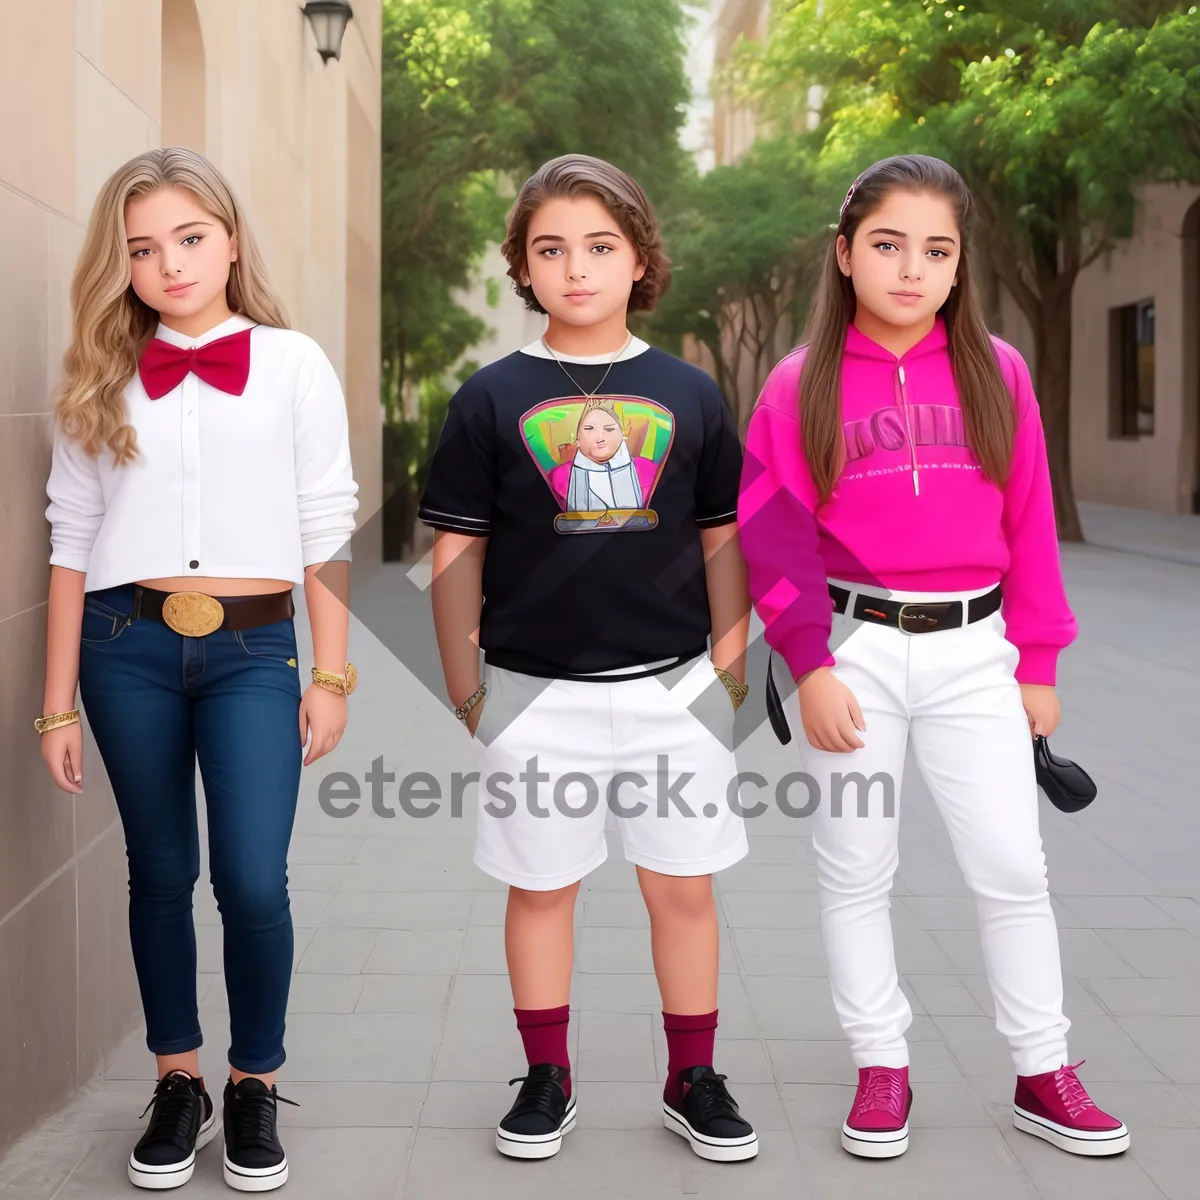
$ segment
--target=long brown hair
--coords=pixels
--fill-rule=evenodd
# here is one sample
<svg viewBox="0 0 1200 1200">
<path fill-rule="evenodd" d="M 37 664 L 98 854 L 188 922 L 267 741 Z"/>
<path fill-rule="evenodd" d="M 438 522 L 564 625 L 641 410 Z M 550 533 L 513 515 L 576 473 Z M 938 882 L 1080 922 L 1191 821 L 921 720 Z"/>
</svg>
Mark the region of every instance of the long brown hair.
<svg viewBox="0 0 1200 1200">
<path fill-rule="evenodd" d="M 627 312 L 651 312 L 670 285 L 670 260 L 664 250 L 659 221 L 645 193 L 630 175 L 604 160 L 583 154 L 568 154 L 546 162 L 525 182 L 507 217 L 507 233 L 501 249 L 509 265 L 507 274 L 513 279 L 516 291 L 530 311 L 545 314 L 531 287 L 521 283 L 527 268 L 526 240 L 531 217 L 547 200 L 591 194 L 600 200 L 618 222 L 646 267 L 642 278 L 634 282 L 628 304 Z"/>
<path fill-rule="evenodd" d="M 158 325 L 159 314 L 142 302 L 133 290 L 124 216 L 127 200 L 171 185 L 189 190 L 238 242 L 238 259 L 231 264 L 226 296 L 229 308 L 267 326 L 287 327 L 286 313 L 267 279 L 263 262 L 243 212 L 228 182 L 211 162 L 190 148 L 168 147 L 147 151 L 126 162 L 108 178 L 97 197 L 72 282 L 73 337 L 64 357 L 64 379 L 55 406 L 55 415 L 64 433 L 94 457 L 107 445 L 119 466 L 138 456 L 136 433 L 126 419 L 124 388 L 135 373 L 140 353 Z"/>
<path fill-rule="evenodd" d="M 946 324 L 950 357 L 961 405 L 968 444 L 980 461 L 985 477 L 1003 487 L 1011 462 L 1015 422 L 1013 400 L 1001 373 L 993 345 L 972 289 L 969 242 L 972 199 L 964 180 L 954 168 L 940 159 L 923 155 L 903 155 L 881 160 L 867 169 L 852 186 L 831 242 L 805 333 L 806 354 L 800 377 L 799 420 L 808 465 L 822 503 L 828 500 L 845 461 L 841 411 L 841 372 L 847 332 L 856 312 L 856 297 L 851 279 L 841 273 L 836 254 L 837 234 L 843 234 L 851 245 L 860 223 L 896 188 L 937 193 L 951 200 L 958 220 L 961 248 L 956 284 L 939 311 Z"/>
</svg>

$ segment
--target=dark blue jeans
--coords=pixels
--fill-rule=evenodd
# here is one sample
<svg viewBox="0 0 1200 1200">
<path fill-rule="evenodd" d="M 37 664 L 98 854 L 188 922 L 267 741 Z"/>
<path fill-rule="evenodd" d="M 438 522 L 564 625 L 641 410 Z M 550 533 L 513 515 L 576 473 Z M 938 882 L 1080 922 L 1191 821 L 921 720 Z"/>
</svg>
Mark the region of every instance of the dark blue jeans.
<svg viewBox="0 0 1200 1200">
<path fill-rule="evenodd" d="M 147 1046 L 155 1054 L 185 1053 L 202 1045 L 197 1008 L 197 965 L 191 895 L 200 870 L 195 781 L 198 761 L 207 805 L 211 879 L 224 930 L 224 965 L 230 1016 L 230 1065 L 246 1073 L 271 1073 L 285 1061 L 283 1041 L 294 945 L 287 885 L 287 852 L 294 820 L 302 761 L 298 714 L 301 695 L 294 625 L 290 620 L 238 632 L 221 631 L 199 638 L 184 637 L 155 620 L 131 620 L 134 588 L 130 585 L 86 594 L 79 661 L 81 699 L 112 785 L 125 832 L 130 878 L 129 932 L 147 1026 Z"/>
</svg>

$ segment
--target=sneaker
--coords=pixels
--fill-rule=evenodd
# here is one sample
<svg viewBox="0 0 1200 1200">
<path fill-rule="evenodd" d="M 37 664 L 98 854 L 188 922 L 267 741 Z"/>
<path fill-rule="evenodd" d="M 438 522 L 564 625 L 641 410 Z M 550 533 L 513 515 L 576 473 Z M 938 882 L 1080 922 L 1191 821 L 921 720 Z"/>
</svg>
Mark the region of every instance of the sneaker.
<svg viewBox="0 0 1200 1200">
<path fill-rule="evenodd" d="M 722 1162 L 740 1161 L 755 1157 L 758 1152 L 758 1139 L 753 1127 L 741 1116 L 737 1105 L 725 1086 L 726 1076 L 715 1073 L 711 1066 L 697 1066 L 679 1072 L 678 1078 L 683 1099 L 677 1107 L 663 1101 L 664 1126 L 688 1140 L 694 1153 L 707 1160 Z"/>
<path fill-rule="evenodd" d="M 193 1174 L 196 1151 L 211 1141 L 217 1131 L 215 1107 L 201 1080 L 181 1071 L 172 1071 L 159 1080 L 150 1103 L 141 1115 L 154 1108 L 147 1128 L 128 1159 L 128 1176 L 135 1186 L 150 1189 L 171 1189 L 187 1183 Z"/>
<path fill-rule="evenodd" d="M 1014 1104 L 1014 1125 L 1018 1129 L 1041 1138 L 1070 1153 L 1094 1156 L 1112 1155 L 1124 1152 L 1130 1145 L 1130 1134 L 1122 1122 L 1099 1109 L 1076 1076 L 1076 1069 L 1080 1064 L 1062 1066 L 1059 1070 L 1032 1076 L 1018 1076 Z"/>
<path fill-rule="evenodd" d="M 274 1085 L 270 1089 L 258 1078 L 246 1077 L 235 1085 L 230 1079 L 224 1090 L 224 1115 L 225 1137 L 224 1180 L 232 1189 L 247 1192 L 257 1192 L 273 1190 L 286 1184 L 288 1177 L 288 1163 L 277 1133 L 277 1102 L 296 1104 L 279 1095 Z"/>
<path fill-rule="evenodd" d="M 854 1103 L 842 1131 L 842 1145 L 845 1150 L 860 1157 L 883 1158 L 899 1156 L 908 1149 L 908 1117 L 913 1097 L 908 1080 L 908 1068 L 869 1067 L 859 1069 L 859 1080 Z"/>
<path fill-rule="evenodd" d="M 554 1156 L 561 1147 L 563 1135 L 574 1128 L 576 1120 L 576 1103 L 574 1093 L 567 1099 L 564 1084 L 569 1078 L 569 1070 L 555 1064 L 538 1064 L 530 1067 L 528 1075 L 510 1080 L 510 1085 L 523 1082 L 516 1101 L 498 1126 L 496 1140 L 497 1149 L 506 1156 L 524 1159 L 542 1159 Z"/>
</svg>

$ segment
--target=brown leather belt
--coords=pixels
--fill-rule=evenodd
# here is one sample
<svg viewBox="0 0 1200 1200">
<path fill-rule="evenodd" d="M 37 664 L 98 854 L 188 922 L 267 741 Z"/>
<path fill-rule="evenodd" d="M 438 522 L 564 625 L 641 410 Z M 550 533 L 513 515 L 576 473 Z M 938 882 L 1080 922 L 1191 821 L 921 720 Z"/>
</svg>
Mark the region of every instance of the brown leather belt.
<svg viewBox="0 0 1200 1200">
<path fill-rule="evenodd" d="M 200 637 L 219 630 L 232 631 L 248 629 L 292 618 L 296 614 L 291 590 L 245 597 L 214 597 L 198 592 L 167 592 L 135 585 L 132 619 L 147 619 L 164 623 L 183 636 Z"/>
</svg>

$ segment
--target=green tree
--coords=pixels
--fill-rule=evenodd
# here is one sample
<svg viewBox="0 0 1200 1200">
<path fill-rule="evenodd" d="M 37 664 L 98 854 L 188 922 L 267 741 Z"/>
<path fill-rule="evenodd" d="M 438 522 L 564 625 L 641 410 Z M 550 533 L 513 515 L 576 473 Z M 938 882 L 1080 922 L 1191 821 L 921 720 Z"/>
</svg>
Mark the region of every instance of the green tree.
<svg viewBox="0 0 1200 1200">
<path fill-rule="evenodd" d="M 1071 295 L 1080 272 L 1130 229 L 1138 187 L 1147 181 L 1200 180 L 1200 18 L 1189 4 L 1090 0 L 1009 0 L 1005 3 L 956 3 L 952 0 L 797 0 L 778 11 L 768 44 L 741 60 L 743 85 L 765 108 L 782 115 L 804 110 L 813 84 L 823 87 L 824 164 L 848 180 L 875 158 L 907 150 L 938 154 L 957 167 L 970 184 L 984 219 L 980 246 L 1030 324 L 1035 344 L 1034 374 L 1046 432 L 1060 536 L 1069 541 L 1082 538 L 1071 482 L 1069 450 Z"/>
<path fill-rule="evenodd" d="M 717 379 L 744 432 L 758 392 L 784 347 L 789 348 L 803 319 L 837 200 L 814 174 L 816 144 L 812 138 L 783 137 L 754 145 L 737 165 L 718 167 L 692 182 L 665 223 L 665 235 L 672 262 L 672 284 L 648 326 L 656 341 L 679 353 L 688 334 L 709 351 Z"/>
</svg>

